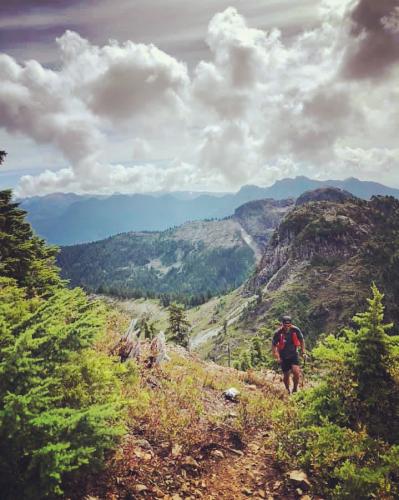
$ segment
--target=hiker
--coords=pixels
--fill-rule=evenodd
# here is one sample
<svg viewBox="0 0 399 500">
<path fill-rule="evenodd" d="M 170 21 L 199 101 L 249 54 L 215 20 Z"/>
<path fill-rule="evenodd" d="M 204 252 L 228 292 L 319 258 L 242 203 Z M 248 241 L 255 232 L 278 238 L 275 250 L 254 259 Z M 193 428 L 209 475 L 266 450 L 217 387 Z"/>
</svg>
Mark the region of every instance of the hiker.
<svg viewBox="0 0 399 500">
<path fill-rule="evenodd" d="M 273 355 L 281 367 L 283 374 L 285 387 L 290 395 L 290 374 L 292 371 L 293 377 L 293 388 L 292 392 L 297 392 L 301 372 L 299 364 L 299 358 L 297 348 L 301 347 L 302 356 L 305 356 L 305 345 L 303 335 L 300 329 L 292 324 L 292 320 L 290 316 L 283 316 L 281 326 L 274 332 L 272 343 L 272 349 Z"/>
</svg>

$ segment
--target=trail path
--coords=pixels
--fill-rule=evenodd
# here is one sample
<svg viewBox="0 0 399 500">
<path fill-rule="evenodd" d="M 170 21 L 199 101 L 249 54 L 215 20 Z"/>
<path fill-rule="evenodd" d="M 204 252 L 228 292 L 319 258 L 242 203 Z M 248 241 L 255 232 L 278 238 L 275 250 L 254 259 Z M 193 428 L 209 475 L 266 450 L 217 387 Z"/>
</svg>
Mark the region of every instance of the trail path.
<svg viewBox="0 0 399 500">
<path fill-rule="evenodd" d="M 86 500 L 109 500 L 139 498 L 159 498 L 165 500 L 192 500 L 196 499 L 213 500 L 236 500 L 252 498 L 257 499 L 276 500 L 280 499 L 289 500 L 300 499 L 311 500 L 305 493 L 302 497 L 285 479 L 285 475 L 279 469 L 276 464 L 273 451 L 265 445 L 265 433 L 260 432 L 253 435 L 243 450 L 230 451 L 220 447 L 215 448 L 205 462 L 193 459 L 201 464 L 198 470 L 190 469 L 192 473 L 186 474 L 185 469 L 165 470 L 155 459 L 153 463 L 154 468 L 148 463 L 142 464 L 141 471 L 143 477 L 132 476 L 128 471 L 119 471 L 118 476 L 108 477 L 107 481 L 110 486 L 105 496 L 103 492 L 99 494 L 94 491 L 89 495 L 82 497 Z M 145 487 L 142 491 L 138 491 L 140 486 Z"/>
<path fill-rule="evenodd" d="M 91 477 L 81 488 L 82 495 L 68 497 L 74 500 L 160 499 L 169 500 L 237 500 L 249 498 L 272 500 L 292 500 L 297 499 L 310 500 L 305 491 L 290 483 L 285 472 L 280 469 L 275 457 L 272 441 L 273 431 L 271 422 L 266 420 L 260 425 L 249 426 L 241 433 L 235 425 L 242 405 L 226 400 L 220 390 L 209 384 L 202 387 L 201 396 L 204 409 L 204 420 L 199 424 L 197 442 L 189 449 L 178 446 L 177 441 L 167 442 L 153 439 L 151 429 L 132 429 L 104 471 L 99 475 Z M 210 363 L 205 363 L 190 357 L 197 366 L 205 368 L 210 381 L 235 374 L 244 398 L 246 393 L 253 398 L 269 398 L 287 399 L 280 380 L 271 372 L 265 372 L 262 376 L 261 385 L 254 385 L 242 379 L 246 374 Z M 156 386 L 162 376 L 149 371 L 142 383 Z M 192 370 L 190 365 L 182 368 L 177 366 L 166 377 L 168 381 L 171 376 L 181 381 L 182 370 Z"/>
<path fill-rule="evenodd" d="M 271 500 L 279 498 L 292 499 L 298 498 L 297 494 L 289 490 L 281 479 L 281 473 L 276 467 L 272 451 L 265 446 L 265 435 L 261 433 L 256 433 L 247 445 L 242 455 L 238 457 L 234 454 L 224 454 L 226 458 L 221 458 L 209 472 L 202 477 L 201 483 L 204 487 L 201 498 L 209 500 L 222 499 L 226 500 L 250 498 Z"/>
</svg>

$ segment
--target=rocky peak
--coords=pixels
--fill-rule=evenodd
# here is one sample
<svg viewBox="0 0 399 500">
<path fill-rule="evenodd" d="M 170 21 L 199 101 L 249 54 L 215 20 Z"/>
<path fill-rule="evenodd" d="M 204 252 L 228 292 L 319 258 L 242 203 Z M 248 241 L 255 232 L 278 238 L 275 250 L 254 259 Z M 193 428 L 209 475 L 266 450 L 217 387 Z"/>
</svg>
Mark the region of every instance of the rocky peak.
<svg viewBox="0 0 399 500">
<path fill-rule="evenodd" d="M 307 191 L 297 198 L 296 202 L 296 206 L 303 205 L 310 202 L 326 201 L 338 203 L 343 203 L 347 201 L 357 199 L 351 193 L 345 190 L 337 188 L 331 187 L 326 187 L 308 191 Z"/>
<path fill-rule="evenodd" d="M 356 254 L 360 246 L 368 237 L 371 226 L 368 203 L 353 198 L 353 201 L 339 202 L 334 203 L 325 201 L 297 206 L 287 214 L 275 232 L 260 262 L 257 272 L 250 285 L 256 287 L 266 285 L 273 276 L 275 287 L 298 267 L 302 266 L 316 258 L 327 259 L 347 259 Z M 278 273 L 280 279 L 274 280 Z"/>
</svg>

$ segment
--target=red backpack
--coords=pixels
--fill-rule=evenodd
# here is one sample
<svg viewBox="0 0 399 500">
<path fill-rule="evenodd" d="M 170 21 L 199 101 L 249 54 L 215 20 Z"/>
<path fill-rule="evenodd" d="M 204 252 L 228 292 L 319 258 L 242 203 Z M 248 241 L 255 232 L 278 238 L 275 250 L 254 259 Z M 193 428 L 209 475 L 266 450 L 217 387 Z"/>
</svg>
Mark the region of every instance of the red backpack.
<svg viewBox="0 0 399 500">
<path fill-rule="evenodd" d="M 285 346 L 286 340 L 283 330 L 281 328 L 280 332 L 280 336 L 279 341 L 277 345 L 277 347 L 279 351 L 283 350 Z M 298 338 L 297 334 L 293 327 L 291 327 L 288 333 L 291 333 L 292 340 L 295 347 L 299 347 L 300 346 L 300 342 Z"/>
</svg>

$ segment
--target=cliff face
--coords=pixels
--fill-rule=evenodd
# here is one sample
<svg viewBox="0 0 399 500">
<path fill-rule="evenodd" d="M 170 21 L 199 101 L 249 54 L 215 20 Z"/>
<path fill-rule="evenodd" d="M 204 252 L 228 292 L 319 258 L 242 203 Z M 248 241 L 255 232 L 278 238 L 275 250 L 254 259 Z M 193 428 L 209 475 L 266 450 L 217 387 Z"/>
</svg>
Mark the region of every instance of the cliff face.
<svg viewBox="0 0 399 500">
<path fill-rule="evenodd" d="M 256 274 L 250 284 L 255 287 L 261 287 L 267 284 L 278 273 L 283 271 L 285 267 L 295 268 L 315 260 L 342 262 L 356 255 L 363 243 L 367 240 L 371 230 L 372 223 L 367 202 L 354 199 L 344 204 L 322 201 L 298 206 L 284 218 L 274 235 L 261 260 Z M 272 288 L 277 286 L 269 283 Z"/>
<path fill-rule="evenodd" d="M 293 199 L 281 200 L 264 199 L 249 202 L 236 209 L 232 219 L 237 221 L 254 240 L 259 248 L 264 250 L 271 237 L 281 221 L 288 212 L 293 209 L 295 204 Z"/>
<path fill-rule="evenodd" d="M 253 334 L 262 327 L 272 331 L 282 314 L 289 313 L 304 330 L 311 344 L 324 332 L 337 332 L 342 327 L 349 324 L 354 313 L 365 308 L 366 300 L 370 293 L 370 286 L 373 280 L 385 295 L 386 316 L 389 321 L 397 322 L 399 318 L 397 304 L 399 297 L 399 202 L 391 197 L 377 197 L 368 201 L 352 198 L 338 201 L 315 201 L 295 206 L 284 218 L 274 233 L 262 256 L 255 272 L 244 288 L 245 296 L 258 295 L 257 304 L 249 310 L 240 325 L 249 334 Z"/>
</svg>

